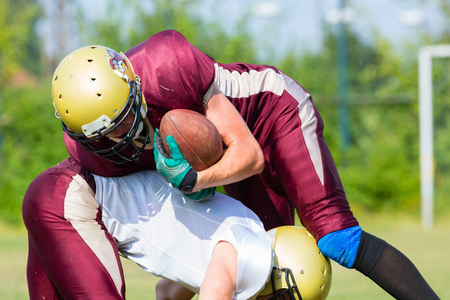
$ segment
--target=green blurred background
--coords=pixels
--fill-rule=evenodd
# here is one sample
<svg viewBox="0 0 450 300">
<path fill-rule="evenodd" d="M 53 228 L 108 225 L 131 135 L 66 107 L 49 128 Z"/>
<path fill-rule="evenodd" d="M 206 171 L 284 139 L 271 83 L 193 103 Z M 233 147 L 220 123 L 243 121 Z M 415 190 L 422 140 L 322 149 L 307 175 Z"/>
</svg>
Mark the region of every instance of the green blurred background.
<svg viewBox="0 0 450 300">
<path fill-rule="evenodd" d="M 450 105 L 450 58 L 441 58 L 433 63 L 433 91 L 435 154 L 435 225 L 429 232 L 421 228 L 420 201 L 418 75 L 418 50 L 425 45 L 450 44 L 450 2 L 446 0 L 422 1 L 403 1 L 405 9 L 430 7 L 430 1 L 440 20 L 440 30 L 433 30 L 432 22 L 418 19 L 417 24 L 408 28 L 410 34 L 393 42 L 374 26 L 362 30 L 357 22 L 333 22 L 325 18 L 313 24 L 297 22 L 295 27 L 283 21 L 285 9 L 301 11 L 312 1 L 281 1 L 267 13 L 258 13 L 247 4 L 242 9 L 236 1 L 161 0 L 145 1 L 100 1 L 103 5 L 93 5 L 93 1 L 0 0 L 0 225 L 2 260 L 24 266 L 26 262 L 26 240 L 21 218 L 21 203 L 28 184 L 43 170 L 58 163 L 68 155 L 63 143 L 60 123 L 54 116 L 50 85 L 52 73 L 57 64 L 68 52 L 86 44 L 101 44 L 123 52 L 159 31 L 169 29 L 181 31 L 193 44 L 220 62 L 243 62 L 275 65 L 304 86 L 311 94 L 325 122 L 325 137 L 336 161 L 352 209 L 362 222 L 363 227 L 371 226 L 372 231 L 399 241 L 401 247 L 406 242 L 399 227 L 409 232 L 408 238 L 432 236 L 437 244 L 446 231 L 450 214 L 450 205 L 447 198 L 450 193 L 449 117 Z M 281 46 L 282 34 L 314 30 L 320 30 L 319 46 L 300 45 L 294 38 Z M 353 19 L 365 18 L 365 1 L 335 0 L 336 8 L 353 8 Z M 450 267 L 444 249 L 450 250 L 447 243 L 432 264 L 442 264 L 442 259 Z M 25 285 L 24 269 L 19 270 L 17 282 L 7 286 Z M 253 8 L 263 3 L 274 5 L 274 1 L 249 1 Z M 223 22 L 225 14 L 234 15 L 233 22 Z M 334 1 L 315 1 L 316 10 L 320 6 Z M 266 36 L 257 35 L 258 30 L 268 31 Z M 435 271 L 427 265 L 430 275 Z M 390 231 L 399 234 L 390 237 Z M 217 13 L 225 10 L 221 18 Z M 19 299 L 12 295 L 8 299 Z"/>
</svg>

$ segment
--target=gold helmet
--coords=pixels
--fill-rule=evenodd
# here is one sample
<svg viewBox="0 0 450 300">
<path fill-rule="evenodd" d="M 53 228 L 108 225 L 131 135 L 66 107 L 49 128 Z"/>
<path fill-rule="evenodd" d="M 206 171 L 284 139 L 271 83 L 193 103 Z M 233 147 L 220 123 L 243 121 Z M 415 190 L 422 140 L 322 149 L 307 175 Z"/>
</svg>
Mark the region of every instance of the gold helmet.
<svg viewBox="0 0 450 300">
<path fill-rule="evenodd" d="M 326 299 L 331 286 L 332 272 L 330 260 L 322 255 L 313 236 L 304 228 L 293 226 L 282 226 L 268 231 L 269 235 L 273 238 L 274 260 L 274 265 L 270 280 L 259 296 L 265 299 L 287 299 L 286 296 L 290 294 L 290 299 L 315 300 L 319 300 Z M 268 298 L 262 296 L 273 295 Z"/>
<path fill-rule="evenodd" d="M 64 58 L 54 72 L 52 83 L 52 95 L 57 117 L 61 119 L 64 131 L 74 140 L 81 143 L 88 150 L 103 157 L 118 163 L 122 163 L 127 161 L 138 160 L 146 144 L 150 141 L 148 128 L 144 121 L 147 111 L 147 107 L 142 94 L 140 80 L 133 70 L 131 64 L 124 54 L 102 46 L 86 46 L 74 51 Z M 107 147 L 100 145 L 99 141 L 119 126 L 130 114 L 134 116 L 134 122 L 128 133 L 121 137 L 117 143 L 109 143 Z M 132 141 L 140 136 L 141 146 L 136 146 Z"/>
</svg>

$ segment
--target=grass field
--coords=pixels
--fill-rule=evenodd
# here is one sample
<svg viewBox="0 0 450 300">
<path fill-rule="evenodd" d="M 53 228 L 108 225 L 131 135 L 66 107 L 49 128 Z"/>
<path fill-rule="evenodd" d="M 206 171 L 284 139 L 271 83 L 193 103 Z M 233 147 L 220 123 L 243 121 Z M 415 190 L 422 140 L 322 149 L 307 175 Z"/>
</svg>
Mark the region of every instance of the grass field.
<svg viewBox="0 0 450 300">
<path fill-rule="evenodd" d="M 450 251 L 450 218 L 441 216 L 437 221 L 433 229 L 429 231 L 422 230 L 418 217 L 391 215 L 386 213 L 382 215 L 357 215 L 364 229 L 386 240 L 406 254 L 415 264 L 430 284 L 442 299 L 450 299 L 449 279 L 450 275 L 450 260 L 448 255 Z M 0 299 L 15 300 L 28 299 L 25 273 L 27 254 L 27 242 L 26 233 L 23 228 L 12 228 L 0 223 Z M 392 299 L 367 278 L 353 270 L 348 270 L 333 263 L 333 281 L 331 291 L 328 299 L 334 300 L 371 299 Z M 129 261 L 123 260 L 127 287 L 127 299 L 135 300 L 146 299 L 154 299 L 154 288 L 157 278 L 147 273 Z"/>
</svg>

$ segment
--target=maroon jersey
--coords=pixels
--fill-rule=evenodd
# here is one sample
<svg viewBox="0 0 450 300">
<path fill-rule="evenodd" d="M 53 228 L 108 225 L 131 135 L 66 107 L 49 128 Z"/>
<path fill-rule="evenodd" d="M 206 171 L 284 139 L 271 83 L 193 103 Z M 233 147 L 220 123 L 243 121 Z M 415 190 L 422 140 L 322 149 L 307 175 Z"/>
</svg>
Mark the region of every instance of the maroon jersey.
<svg viewBox="0 0 450 300">
<path fill-rule="evenodd" d="M 152 126 L 158 129 L 161 118 L 168 110 L 179 108 L 190 109 L 204 114 L 210 88 L 215 83 L 238 110 L 262 148 L 265 156 L 265 167 L 263 172 L 245 180 L 225 187 L 228 194 L 244 203 L 257 214 L 264 223 L 267 230 L 275 227 L 294 223 L 294 208 L 296 208 L 301 221 L 313 234 L 317 239 L 330 232 L 350 227 L 358 224 L 350 211 L 336 168 L 323 137 L 323 123 L 313 104 L 310 95 L 297 83 L 277 69 L 270 66 L 239 63 L 231 64 L 220 64 L 196 48 L 181 34 L 175 31 L 165 31 L 155 35 L 125 53 L 133 65 L 135 73 L 141 78 L 143 94 L 148 106 L 148 117 Z M 71 156 L 84 167 L 96 174 L 104 176 L 120 176 L 143 169 L 155 169 L 153 150 L 144 150 L 140 162 L 131 162 L 119 165 L 106 160 L 89 152 L 66 136 L 65 142 Z"/>
</svg>

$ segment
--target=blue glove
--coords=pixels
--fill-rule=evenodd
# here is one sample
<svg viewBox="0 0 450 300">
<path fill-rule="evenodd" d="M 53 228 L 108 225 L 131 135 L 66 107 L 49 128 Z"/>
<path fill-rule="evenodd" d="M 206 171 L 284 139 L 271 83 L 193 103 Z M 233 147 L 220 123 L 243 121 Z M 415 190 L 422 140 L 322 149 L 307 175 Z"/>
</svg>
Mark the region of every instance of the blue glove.
<svg viewBox="0 0 450 300">
<path fill-rule="evenodd" d="M 187 198 L 198 201 L 202 201 L 207 200 L 213 197 L 215 193 L 215 188 L 210 188 L 191 193 L 197 181 L 197 177 L 198 173 L 194 170 L 192 168 L 187 160 L 183 156 L 173 136 L 168 136 L 165 138 L 170 150 L 170 156 L 168 155 L 163 146 L 162 139 L 159 131 L 156 128 L 155 132 L 154 143 L 154 156 L 157 170 L 159 174 L 175 188 L 179 189 Z"/>
</svg>

